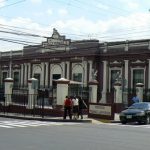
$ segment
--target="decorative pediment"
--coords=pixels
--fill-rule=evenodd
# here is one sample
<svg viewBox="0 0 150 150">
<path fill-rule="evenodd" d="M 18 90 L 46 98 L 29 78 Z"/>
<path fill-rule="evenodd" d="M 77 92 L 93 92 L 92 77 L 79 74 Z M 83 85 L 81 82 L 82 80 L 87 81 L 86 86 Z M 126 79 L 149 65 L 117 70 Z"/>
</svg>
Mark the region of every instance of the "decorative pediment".
<svg viewBox="0 0 150 150">
<path fill-rule="evenodd" d="M 145 61 L 135 60 L 137 61 L 130 62 L 134 64 L 145 63 Z"/>
<path fill-rule="evenodd" d="M 16 64 L 12 66 L 14 67 L 12 68 L 19 68 L 21 66 Z"/>
<path fill-rule="evenodd" d="M 4 65 L 3 64 L 2 68 L 8 68 L 10 66 Z"/>
<path fill-rule="evenodd" d="M 115 61 L 109 63 L 112 64 L 121 64 L 121 62 L 115 60 Z"/>
<path fill-rule="evenodd" d="M 55 46 L 61 46 L 59 47 L 68 46 L 70 44 L 70 40 L 66 39 L 65 36 L 61 36 L 55 28 L 53 29 L 53 33 L 51 37 L 47 38 L 47 41 L 42 43 L 43 47 L 48 48 Z"/>
</svg>

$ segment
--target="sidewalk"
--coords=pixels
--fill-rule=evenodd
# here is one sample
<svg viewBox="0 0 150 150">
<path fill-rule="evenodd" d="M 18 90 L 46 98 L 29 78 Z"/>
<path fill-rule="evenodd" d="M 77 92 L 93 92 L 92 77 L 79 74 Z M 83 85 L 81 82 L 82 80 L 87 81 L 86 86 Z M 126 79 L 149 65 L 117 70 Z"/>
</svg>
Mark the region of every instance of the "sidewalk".
<svg viewBox="0 0 150 150">
<path fill-rule="evenodd" d="M 120 114 L 115 114 L 115 116 L 114 120 L 106 120 L 100 119 L 90 118 L 89 119 L 87 115 L 83 115 L 83 119 L 73 120 L 75 119 L 70 120 L 68 116 L 66 120 L 65 120 L 61 117 L 56 117 L 44 116 L 43 118 L 40 116 L 26 115 L 11 113 L 0 113 L 0 117 L 11 118 L 17 119 L 28 120 L 34 120 L 43 121 L 58 122 L 70 122 L 85 123 L 92 123 L 96 124 L 105 123 L 116 123 L 120 122 L 119 115 Z"/>
<path fill-rule="evenodd" d="M 84 114 L 83 119 L 73 120 L 74 119 L 70 120 L 68 116 L 64 121 L 63 117 L 56 117 L 44 116 L 43 118 L 40 116 L 26 115 L 11 113 L 7 113 L 3 114 L 5 113 L 0 113 L 0 117 L 11 118 L 17 119 L 28 120 L 34 120 L 43 121 L 58 122 L 73 122 L 88 123 L 92 123 L 92 119 L 89 119 L 86 114 L 85 116 Z"/>
</svg>

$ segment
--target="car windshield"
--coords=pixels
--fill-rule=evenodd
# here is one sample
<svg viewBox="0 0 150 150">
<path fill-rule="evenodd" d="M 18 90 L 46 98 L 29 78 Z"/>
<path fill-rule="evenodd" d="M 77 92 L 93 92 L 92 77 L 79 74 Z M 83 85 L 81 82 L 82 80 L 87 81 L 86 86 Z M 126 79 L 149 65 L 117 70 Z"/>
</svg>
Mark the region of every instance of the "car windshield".
<svg viewBox="0 0 150 150">
<path fill-rule="evenodd" d="M 148 109 L 150 108 L 150 105 L 146 103 L 135 103 L 128 108 L 130 109 L 145 109 L 143 110 Z"/>
</svg>

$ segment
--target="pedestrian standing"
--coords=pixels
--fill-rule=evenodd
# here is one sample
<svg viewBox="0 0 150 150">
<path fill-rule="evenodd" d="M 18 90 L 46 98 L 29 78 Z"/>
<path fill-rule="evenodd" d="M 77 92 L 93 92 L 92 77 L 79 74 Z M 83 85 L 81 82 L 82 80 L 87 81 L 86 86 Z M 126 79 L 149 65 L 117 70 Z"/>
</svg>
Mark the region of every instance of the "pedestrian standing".
<svg viewBox="0 0 150 150">
<path fill-rule="evenodd" d="M 78 117 L 78 119 L 80 115 L 81 119 L 83 119 L 83 110 L 86 106 L 87 109 L 87 106 L 83 99 L 79 96 L 78 98 L 79 106 Z"/>
<path fill-rule="evenodd" d="M 71 114 L 72 105 L 72 101 L 67 95 L 66 98 L 64 101 L 64 115 L 63 119 L 66 119 L 67 115 L 67 113 L 71 121 L 72 117 L 72 112 Z"/>
<path fill-rule="evenodd" d="M 79 104 L 78 99 L 77 97 L 73 97 L 72 101 L 73 103 L 73 116 L 75 120 L 78 119 Z"/>
<path fill-rule="evenodd" d="M 133 103 L 137 103 L 141 101 L 140 100 L 139 98 L 135 93 L 132 99 Z"/>
</svg>

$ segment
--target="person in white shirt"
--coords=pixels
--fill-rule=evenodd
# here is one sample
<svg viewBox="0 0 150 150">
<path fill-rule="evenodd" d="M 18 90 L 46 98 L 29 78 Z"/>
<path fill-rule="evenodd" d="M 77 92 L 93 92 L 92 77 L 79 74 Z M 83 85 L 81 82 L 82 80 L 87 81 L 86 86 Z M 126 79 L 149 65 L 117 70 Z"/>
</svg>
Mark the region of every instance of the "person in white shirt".
<svg viewBox="0 0 150 150">
<path fill-rule="evenodd" d="M 78 115 L 79 107 L 79 101 L 77 97 L 73 97 L 72 99 L 73 105 L 73 115 L 74 119 L 78 119 Z"/>
</svg>

